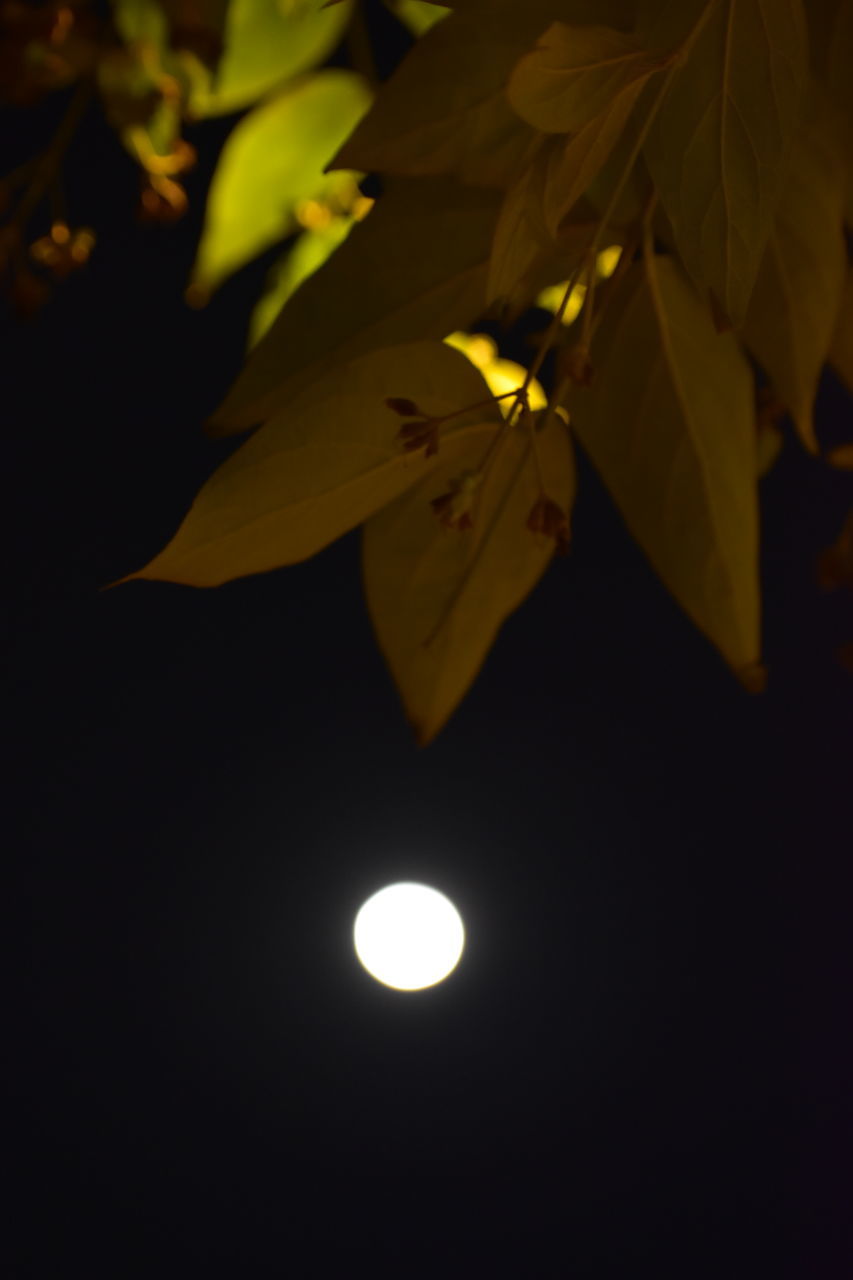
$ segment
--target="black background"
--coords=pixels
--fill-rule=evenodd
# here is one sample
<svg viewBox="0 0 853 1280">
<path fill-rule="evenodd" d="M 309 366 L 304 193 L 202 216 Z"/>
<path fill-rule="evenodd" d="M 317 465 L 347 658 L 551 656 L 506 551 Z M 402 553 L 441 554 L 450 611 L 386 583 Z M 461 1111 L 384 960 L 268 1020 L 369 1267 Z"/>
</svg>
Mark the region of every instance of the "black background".
<svg viewBox="0 0 853 1280">
<path fill-rule="evenodd" d="M 231 121 L 191 129 L 201 159 L 188 181 L 192 211 L 178 227 L 145 229 L 133 221 L 139 178 L 93 109 L 71 149 L 65 177 L 72 222 L 98 229 L 93 260 L 28 326 L 4 319 L 7 783 L 14 1215 L 8 1246 L 14 1275 L 191 1273 L 214 1258 L 248 1274 L 328 1275 L 353 1262 L 417 1274 L 634 1275 L 671 1265 L 681 1276 L 847 1275 L 853 1260 L 845 1217 L 850 1194 L 849 877 L 851 679 L 833 653 L 853 636 L 847 599 L 818 589 L 814 560 L 835 537 L 850 501 L 851 480 L 806 457 L 792 438 L 762 488 L 766 694 L 746 696 L 653 576 L 584 462 L 570 558 L 557 563 L 503 632 L 471 694 L 431 748 L 416 749 L 372 638 L 360 591 L 357 532 L 305 564 L 208 592 L 148 582 L 99 589 L 148 560 L 170 536 L 201 482 L 234 445 L 206 441 L 201 427 L 239 370 L 249 312 L 274 253 L 230 281 L 202 313 L 182 303 L 213 163 Z M 374 983 L 356 964 L 349 936 L 357 905 L 386 881 L 423 878 L 455 899 L 469 932 L 465 959 L 447 983 L 413 996 Z M 6 167 L 48 138 L 64 106 L 62 94 L 28 114 L 6 112 Z M 849 432 L 850 402 L 829 382 L 819 402 L 823 434 Z M 380 61 L 398 56 L 385 31 Z"/>
</svg>

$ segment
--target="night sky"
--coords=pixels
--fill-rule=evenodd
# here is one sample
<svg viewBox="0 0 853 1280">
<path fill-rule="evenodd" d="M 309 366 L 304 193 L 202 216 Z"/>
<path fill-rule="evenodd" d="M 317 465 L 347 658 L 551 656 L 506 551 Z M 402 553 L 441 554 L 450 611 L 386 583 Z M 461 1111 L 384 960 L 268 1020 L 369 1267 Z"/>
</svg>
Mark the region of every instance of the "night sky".
<svg viewBox="0 0 853 1280">
<path fill-rule="evenodd" d="M 819 588 L 814 561 L 837 535 L 851 498 L 851 479 L 806 457 L 792 437 L 762 488 L 766 694 L 747 696 L 655 578 L 584 461 L 572 546 L 504 629 L 471 693 L 432 747 L 417 749 L 372 636 L 360 586 L 357 532 L 307 563 L 209 591 L 142 582 L 101 590 L 161 550 L 204 479 L 234 446 L 206 439 L 201 428 L 239 370 L 249 313 L 274 253 L 237 276 L 199 313 L 181 300 L 224 122 L 190 130 L 201 160 L 188 179 L 191 213 L 176 227 L 142 227 L 134 220 L 138 175 L 94 110 L 71 148 L 66 181 L 71 222 L 95 226 L 100 240 L 89 264 L 26 326 L 3 313 L 6 538 L 4 676 L 10 929 L 13 1221 L 5 1246 L 14 1276 L 197 1274 L 215 1258 L 235 1275 L 335 1276 L 356 1262 L 403 1275 L 634 1276 L 849 1276 L 853 1259 L 846 1215 L 851 1187 L 849 857 L 852 679 L 834 655 L 853 635 L 848 596 Z M 451 896 L 466 920 L 467 952 L 447 982 L 411 996 L 381 987 L 360 968 L 350 946 L 353 914 L 371 891 L 397 879 L 424 880 Z M 5 169 L 50 135 L 63 106 L 62 94 L 24 116 L 5 113 Z M 828 381 L 819 408 L 825 436 L 850 435 L 850 401 Z"/>
</svg>

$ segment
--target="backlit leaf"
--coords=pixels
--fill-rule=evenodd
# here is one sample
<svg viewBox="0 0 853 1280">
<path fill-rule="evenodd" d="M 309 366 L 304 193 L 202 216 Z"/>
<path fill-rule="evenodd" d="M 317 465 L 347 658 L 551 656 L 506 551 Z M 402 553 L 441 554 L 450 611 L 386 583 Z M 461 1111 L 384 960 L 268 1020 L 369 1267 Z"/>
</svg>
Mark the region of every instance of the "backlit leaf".
<svg viewBox="0 0 853 1280">
<path fill-rule="evenodd" d="M 573 429 L 608 487 L 629 529 L 681 606 L 745 681 L 755 673 L 760 651 L 756 432 L 753 381 L 750 369 L 732 333 L 716 334 L 707 309 L 670 258 L 651 257 L 632 267 L 622 283 L 621 306 L 606 313 L 592 346 L 593 386 L 573 390 L 567 401 Z"/>
<path fill-rule="evenodd" d="M 373 107 L 334 159 L 334 166 L 415 176 L 452 174 L 469 184 L 504 187 L 522 166 L 533 138 L 533 131 L 517 117 L 508 104 L 503 90 L 510 70 L 537 33 L 537 25 L 524 16 L 523 10 L 510 21 L 484 25 L 456 13 L 432 29 L 415 45 L 389 80 L 383 85 Z"/>
<path fill-rule="evenodd" d="M 245 108 L 292 77 L 319 65 L 333 51 L 350 17 L 351 1 L 323 10 L 316 0 L 231 0 L 224 35 L 225 49 L 212 82 L 194 93 L 190 105 L 193 115 L 199 117 L 227 114 Z"/>
<path fill-rule="evenodd" d="M 657 65 L 635 37 L 604 26 L 571 27 L 563 23 L 554 23 L 542 36 L 534 49 L 523 57 L 513 70 L 508 87 L 509 100 L 521 117 L 543 132 L 576 133 L 596 118 L 610 111 L 612 103 L 627 90 L 634 88 L 633 102 L 639 89 Z"/>
<path fill-rule="evenodd" d="M 303 231 L 270 272 L 266 290 L 254 308 L 250 324 L 248 345 L 253 348 L 269 329 L 284 305 L 299 286 L 322 265 L 346 237 L 353 225 L 352 219 L 338 215 L 323 227 Z"/>
<path fill-rule="evenodd" d="M 827 146 L 819 128 L 812 128 L 797 140 L 790 171 L 747 314 L 742 337 L 771 380 L 776 393 L 789 410 L 801 439 L 810 451 L 818 452 L 813 423 L 813 407 L 822 368 L 827 357 L 844 282 L 847 257 L 842 225 L 842 175 L 833 149 Z"/>
<path fill-rule="evenodd" d="M 307 559 L 444 463 L 445 449 L 453 439 L 493 432 L 501 416 L 494 405 L 454 417 L 436 455 L 427 458 L 423 449 L 405 453 L 399 437 L 400 418 L 384 401 L 394 395 L 412 398 L 424 414 L 441 415 L 487 399 L 490 393 L 481 375 L 465 357 L 442 342 L 423 342 L 376 352 L 336 371 L 320 388 L 307 393 L 265 423 L 207 480 L 173 539 L 147 566 L 131 576 L 206 587 Z"/>
<path fill-rule="evenodd" d="M 448 719 L 475 678 L 505 618 L 518 607 L 542 575 L 554 551 L 554 539 L 528 531 L 527 521 L 540 492 L 528 431 L 511 428 L 483 485 L 470 530 L 443 527 L 430 505 L 462 471 L 478 468 L 495 433 L 458 440 L 427 479 L 366 523 L 363 536 L 363 573 L 366 597 L 377 639 L 421 744 L 430 742 Z M 565 424 L 554 416 L 536 438 L 549 493 L 568 516 L 574 496 L 574 464 Z"/>
<path fill-rule="evenodd" d="M 499 197 L 494 193 L 443 180 L 397 179 L 388 188 L 362 223 L 358 224 L 333 256 L 296 291 L 247 363 L 212 422 L 212 433 L 222 434 L 252 426 L 288 404 L 307 385 L 325 377 L 330 369 L 372 350 L 425 337 L 440 339 L 453 330 L 466 328 L 483 311 L 487 263 Z"/>
<path fill-rule="evenodd" d="M 193 272 L 194 283 L 210 292 L 228 275 L 295 228 L 294 210 L 301 199 L 334 199 L 336 192 L 354 189 L 352 174 L 323 174 L 324 164 L 369 104 L 370 94 L 364 79 L 352 71 L 328 69 L 301 80 L 250 113 L 236 125 L 223 148 L 208 197 L 204 227 Z"/>
<path fill-rule="evenodd" d="M 450 8 L 422 0 L 390 0 L 389 6 L 394 13 L 415 36 L 421 36 L 443 18 L 448 16 Z"/>
<path fill-rule="evenodd" d="M 771 229 L 785 174 L 791 140 L 798 127 L 802 93 L 807 74 L 807 41 L 801 0 L 708 0 L 698 8 L 700 26 L 686 58 L 671 69 L 669 86 L 645 144 L 646 159 L 674 231 L 680 255 L 701 292 L 712 291 L 720 308 L 736 326 L 742 324 Z M 664 15 L 693 15 L 698 7 L 666 5 Z"/>
</svg>

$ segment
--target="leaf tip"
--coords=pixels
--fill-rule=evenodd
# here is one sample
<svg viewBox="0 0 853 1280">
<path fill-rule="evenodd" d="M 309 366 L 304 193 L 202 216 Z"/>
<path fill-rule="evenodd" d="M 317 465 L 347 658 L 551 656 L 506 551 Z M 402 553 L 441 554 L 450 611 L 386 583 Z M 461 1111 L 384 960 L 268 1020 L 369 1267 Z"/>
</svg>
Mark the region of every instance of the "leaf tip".
<svg viewBox="0 0 853 1280">
<path fill-rule="evenodd" d="M 754 662 L 740 668 L 736 673 L 738 680 L 746 692 L 752 694 L 760 694 L 766 690 L 767 682 L 767 668 L 760 662 Z"/>
</svg>

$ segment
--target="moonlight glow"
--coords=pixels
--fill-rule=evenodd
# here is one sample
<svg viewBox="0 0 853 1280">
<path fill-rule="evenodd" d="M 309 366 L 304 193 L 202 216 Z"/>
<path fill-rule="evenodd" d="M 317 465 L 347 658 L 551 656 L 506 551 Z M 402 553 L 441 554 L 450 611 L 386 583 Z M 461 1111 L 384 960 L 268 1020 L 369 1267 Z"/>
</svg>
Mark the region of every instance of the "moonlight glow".
<svg viewBox="0 0 853 1280">
<path fill-rule="evenodd" d="M 405 882 L 391 885 L 379 891 L 366 901 L 357 914 L 354 926 L 354 943 L 357 956 L 366 970 L 382 984 L 401 990 L 416 990 L 439 983 L 456 967 L 464 945 L 464 927 L 456 908 L 443 894 L 423 884 Z"/>
</svg>

